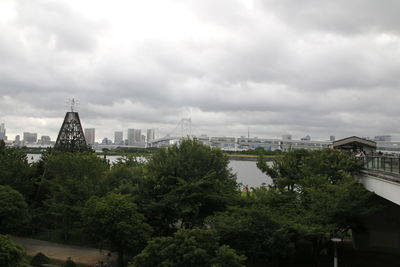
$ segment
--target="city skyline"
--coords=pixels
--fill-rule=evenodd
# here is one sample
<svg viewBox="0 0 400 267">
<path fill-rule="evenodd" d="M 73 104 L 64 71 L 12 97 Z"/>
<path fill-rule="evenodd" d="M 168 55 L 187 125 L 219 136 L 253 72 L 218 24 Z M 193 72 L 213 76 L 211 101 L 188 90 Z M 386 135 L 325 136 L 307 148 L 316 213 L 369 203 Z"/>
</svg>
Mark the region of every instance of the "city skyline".
<svg viewBox="0 0 400 267">
<path fill-rule="evenodd" d="M 337 137 L 391 135 L 395 141 L 400 139 L 400 127 L 396 122 L 400 112 L 397 75 L 400 64 L 400 20 L 396 11 L 400 9 L 400 2 L 393 1 L 382 3 L 371 0 L 306 1 L 297 2 L 284 0 L 158 1 L 121 1 L 117 4 L 102 0 L 87 0 L 33 1 L 5 0 L 0 2 L 0 56 L 0 122 L 7 124 L 7 134 L 11 139 L 26 132 L 35 132 L 55 139 L 67 108 L 66 99 L 77 98 L 80 102 L 79 110 L 84 128 L 96 128 L 96 136 L 113 138 L 114 132 L 129 129 L 157 129 L 160 137 L 172 131 L 182 118 L 192 118 L 193 134 L 215 136 L 247 136 L 249 129 L 252 136 L 275 138 L 288 133 L 300 138 L 310 135 L 313 140 L 329 139 L 330 134 Z"/>
<path fill-rule="evenodd" d="M 142 129 L 146 130 L 142 135 L 141 129 L 128 128 L 126 131 L 114 130 L 113 133 L 114 138 L 107 136 L 95 136 L 96 128 L 84 128 L 85 137 L 87 144 L 101 143 L 105 139 L 111 140 L 113 144 L 127 145 L 124 143 L 128 142 L 128 145 L 132 145 L 145 142 L 148 142 L 155 139 L 167 137 L 180 137 L 181 135 L 177 134 L 171 134 L 160 136 L 156 136 L 157 129 Z M 301 137 L 286 133 L 279 136 L 250 136 L 249 130 L 247 135 L 236 136 L 232 135 L 222 135 L 214 136 L 206 134 L 193 134 L 194 137 L 222 137 L 245 138 L 274 139 L 306 141 L 333 141 L 348 137 L 341 137 L 337 138 L 334 134 L 327 137 L 320 138 L 312 137 L 308 134 Z M 53 141 L 57 140 L 49 135 L 39 134 L 36 132 L 27 132 L 23 131 L 23 136 L 30 136 L 35 135 L 34 139 L 38 141 L 47 141 Z M 382 135 L 368 136 L 364 135 L 360 137 L 371 140 L 385 142 L 398 141 L 400 140 L 394 139 L 389 135 L 384 134 Z M 6 128 L 4 123 L 0 123 L 0 131 L 6 132 Z M 10 140 L 15 140 L 15 138 L 19 138 L 20 134 L 17 134 L 14 138 L 6 136 Z M 178 126 L 174 129 L 177 130 Z M 21 139 L 25 141 L 25 138 Z"/>
</svg>

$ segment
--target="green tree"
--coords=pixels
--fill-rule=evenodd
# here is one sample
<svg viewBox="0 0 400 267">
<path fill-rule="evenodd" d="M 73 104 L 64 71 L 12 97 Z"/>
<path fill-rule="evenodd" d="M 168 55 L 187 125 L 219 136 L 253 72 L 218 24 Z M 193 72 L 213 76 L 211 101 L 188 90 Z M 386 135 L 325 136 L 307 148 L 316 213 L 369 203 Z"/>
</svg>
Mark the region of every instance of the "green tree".
<svg viewBox="0 0 400 267">
<path fill-rule="evenodd" d="M 79 227 L 80 215 L 84 205 L 89 198 L 95 195 L 99 196 L 103 195 L 108 191 L 104 184 L 104 178 L 109 169 L 109 165 L 94 153 L 66 153 L 54 151 L 44 158 L 44 172 L 40 186 L 40 190 L 46 193 L 46 197 L 43 201 L 44 210 L 41 214 L 41 218 L 47 218 L 42 221 L 43 227 L 60 229 L 64 240 L 69 240 Z"/>
<path fill-rule="evenodd" d="M 343 177 L 355 175 L 360 172 L 362 165 L 353 155 L 345 151 L 329 149 L 319 151 L 305 150 L 292 150 L 275 159 L 272 167 L 269 166 L 261 155 L 258 159 L 257 166 L 263 172 L 270 176 L 273 180 L 273 186 L 281 190 L 291 191 L 291 192 L 295 191 L 299 192 L 303 183 L 309 183 L 312 176 L 319 176 L 326 180 L 332 184 L 338 183 Z"/>
<path fill-rule="evenodd" d="M 181 144 L 167 148 L 158 150 L 149 161 L 147 178 L 143 180 L 138 192 L 134 194 L 135 200 L 146 214 L 150 221 L 154 222 L 154 227 L 159 229 L 160 233 L 166 233 L 171 229 L 171 225 L 177 226 L 183 228 L 190 228 L 201 225 L 205 217 L 210 215 L 217 211 L 224 210 L 228 204 L 232 203 L 239 194 L 235 176 L 230 171 L 228 167 L 228 158 L 218 149 L 213 149 L 196 141 L 190 140 L 185 140 Z"/>
<path fill-rule="evenodd" d="M 145 217 L 137 211 L 137 207 L 131 200 L 130 195 L 124 195 L 111 193 L 102 198 L 92 197 L 86 204 L 82 214 L 82 219 L 85 225 L 86 233 L 90 235 L 91 239 L 118 252 L 118 261 L 120 267 L 125 266 L 124 259 L 124 255 L 134 256 L 144 247 L 147 240 L 150 236 L 151 228 L 145 221 Z"/>
<path fill-rule="evenodd" d="M 5 267 L 22 267 L 27 266 L 27 263 L 24 256 L 25 254 L 24 250 L 18 245 L 13 242 L 8 236 L 4 235 L 0 235 L 0 266 Z"/>
<path fill-rule="evenodd" d="M 154 267 L 158 266 L 171 267 L 185 267 L 189 266 L 194 267 L 205 267 L 210 266 L 217 267 L 237 267 L 244 266 L 245 257 L 237 255 L 235 251 L 227 246 L 220 246 L 216 232 L 211 230 L 193 229 L 187 229 L 176 232 L 173 237 L 161 237 L 153 238 L 142 252 L 134 258 L 131 267 Z"/>
<path fill-rule="evenodd" d="M 276 160 L 271 168 L 259 157 L 258 167 L 273 178 L 272 188 L 256 190 L 255 195 L 263 203 L 271 209 L 271 214 L 280 224 L 284 225 L 294 233 L 294 240 L 306 239 L 313 244 L 314 259 L 318 260 L 320 251 L 326 247 L 332 236 L 345 235 L 349 229 L 357 225 L 360 217 L 371 212 L 375 209 L 369 202 L 373 194 L 364 189 L 352 176 L 361 170 L 361 165 L 353 156 L 345 152 L 336 150 L 310 151 L 301 150 L 297 151 L 289 151 Z"/>
<path fill-rule="evenodd" d="M 28 199 L 32 197 L 34 190 L 34 180 L 32 177 L 32 170 L 29 165 L 26 156 L 22 151 L 15 148 L 10 148 L 6 147 L 4 141 L 0 139 L 0 185 L 6 185 L 10 186 L 22 194 Z"/>
<path fill-rule="evenodd" d="M 105 180 L 105 185 L 110 191 L 118 193 L 127 194 L 134 194 L 139 191 L 140 191 L 139 187 L 143 181 L 146 175 L 146 163 L 137 159 L 138 155 L 131 154 L 130 155 L 126 155 L 118 159 L 113 165 Z"/>
<path fill-rule="evenodd" d="M 221 242 L 228 245 L 237 251 L 237 252 L 246 256 L 249 264 L 264 264 L 270 262 L 277 262 L 281 259 L 287 258 L 293 254 L 294 248 L 289 229 L 283 224 L 277 222 L 268 206 L 260 204 L 254 197 L 251 197 L 247 204 L 242 207 L 232 207 L 227 211 L 219 213 L 214 216 L 208 218 L 209 223 L 212 228 L 216 230 L 221 238 Z"/>
<path fill-rule="evenodd" d="M 22 195 L 17 191 L 8 186 L 0 186 L 0 233 L 11 233 L 16 231 L 20 229 L 20 227 L 29 221 L 28 217 L 29 217 L 26 203 Z"/>
<path fill-rule="evenodd" d="M 257 166 L 261 171 L 265 173 L 271 177 L 273 181 L 273 185 L 281 190 L 285 190 L 293 192 L 300 181 L 305 177 L 305 173 L 303 172 L 304 164 L 304 160 L 308 155 L 310 151 L 304 150 L 294 150 L 287 153 L 283 154 L 283 156 L 276 158 L 273 162 L 273 167 L 268 166 L 264 159 L 262 155 L 258 158 Z"/>
</svg>

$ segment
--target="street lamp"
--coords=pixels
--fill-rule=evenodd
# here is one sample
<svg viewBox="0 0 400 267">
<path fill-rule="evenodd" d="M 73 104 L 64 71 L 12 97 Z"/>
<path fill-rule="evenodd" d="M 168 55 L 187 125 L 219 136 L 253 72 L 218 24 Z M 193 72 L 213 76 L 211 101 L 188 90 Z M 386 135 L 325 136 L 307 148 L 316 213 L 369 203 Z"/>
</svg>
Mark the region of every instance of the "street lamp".
<svg viewBox="0 0 400 267">
<path fill-rule="evenodd" d="M 342 242 L 342 239 L 338 238 L 332 238 L 331 241 L 333 242 L 334 246 L 334 267 L 338 267 L 338 260 L 337 245 L 340 242 Z"/>
</svg>

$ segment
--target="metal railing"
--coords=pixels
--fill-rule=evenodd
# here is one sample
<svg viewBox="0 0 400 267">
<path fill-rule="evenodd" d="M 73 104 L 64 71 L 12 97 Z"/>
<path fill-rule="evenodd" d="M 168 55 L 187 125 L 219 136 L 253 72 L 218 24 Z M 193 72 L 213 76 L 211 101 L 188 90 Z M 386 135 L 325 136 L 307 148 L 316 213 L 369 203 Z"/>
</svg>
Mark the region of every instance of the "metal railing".
<svg viewBox="0 0 400 267">
<path fill-rule="evenodd" d="M 400 174 L 400 157 L 380 156 L 369 156 L 369 155 L 362 158 L 364 167 L 365 169 L 376 170 L 384 172 L 396 174 Z"/>
</svg>

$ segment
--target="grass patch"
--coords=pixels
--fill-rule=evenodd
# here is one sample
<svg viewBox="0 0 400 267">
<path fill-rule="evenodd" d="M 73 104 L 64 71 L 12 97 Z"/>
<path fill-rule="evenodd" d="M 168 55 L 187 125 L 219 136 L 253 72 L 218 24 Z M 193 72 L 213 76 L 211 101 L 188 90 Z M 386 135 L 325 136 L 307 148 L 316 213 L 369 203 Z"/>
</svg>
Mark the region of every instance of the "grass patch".
<svg viewBox="0 0 400 267">
<path fill-rule="evenodd" d="M 33 235 L 29 236 L 31 238 L 50 242 L 63 244 L 67 245 L 84 246 L 86 247 L 91 246 L 96 247 L 95 244 L 89 244 L 87 240 L 85 240 L 83 236 L 84 236 L 81 230 L 71 231 L 69 235 L 68 239 L 63 238 L 63 235 L 61 230 L 55 229 L 57 230 L 49 230 L 38 232 Z"/>
<path fill-rule="evenodd" d="M 47 255 L 45 256 L 49 257 L 50 261 L 48 264 L 54 266 L 60 267 L 66 262 L 64 261 L 63 261 L 52 259 L 48 256 Z M 91 265 L 87 265 L 78 263 L 75 263 L 77 267 L 91 267 Z M 30 263 L 30 261 L 31 261 L 33 257 L 31 256 L 27 256 L 25 257 L 28 263 Z"/>
</svg>

